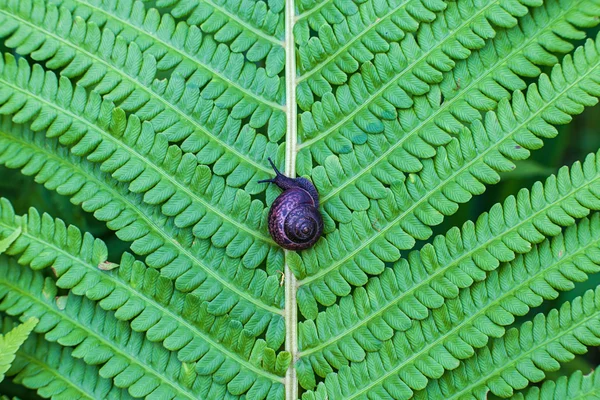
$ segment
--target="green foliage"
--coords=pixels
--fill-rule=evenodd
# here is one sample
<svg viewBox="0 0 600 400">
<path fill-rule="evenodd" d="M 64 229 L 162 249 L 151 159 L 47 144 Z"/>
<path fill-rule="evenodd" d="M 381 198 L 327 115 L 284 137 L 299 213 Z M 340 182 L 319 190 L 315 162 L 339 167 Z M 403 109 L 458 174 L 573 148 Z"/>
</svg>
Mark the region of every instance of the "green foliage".
<svg viewBox="0 0 600 400">
<path fill-rule="evenodd" d="M 24 387 L 47 399 L 151 399 L 484 399 L 491 395 L 518 400 L 598 398 L 598 374 L 569 373 L 561 366 L 600 344 L 600 238 L 600 150 L 572 155 L 554 175 L 501 196 L 478 208 L 471 221 L 462 211 L 493 184 L 530 173 L 527 161 L 543 174 L 557 166 L 530 160 L 533 152 L 554 143 L 562 128 L 600 99 L 600 0 L 0 0 L 0 165 L 20 172 L 45 188 L 45 197 L 68 199 L 74 208 L 58 213 L 22 205 L 28 193 L 1 168 L 0 203 L 0 315 L 3 387 Z M 298 253 L 281 250 L 267 233 L 267 213 L 280 189 L 257 182 L 272 175 L 268 157 L 289 175 L 308 176 L 319 190 L 325 233 L 313 248 Z"/>
<path fill-rule="evenodd" d="M 524 394 L 520 393 L 512 397 L 516 400 L 535 400 L 543 398 L 550 399 L 560 399 L 567 398 L 575 400 L 584 399 L 597 399 L 600 385 L 598 382 L 598 373 L 595 371 L 587 375 L 583 375 L 581 371 L 577 371 L 570 376 L 564 376 L 555 381 L 545 381 L 541 387 L 533 387 Z"/>
<path fill-rule="evenodd" d="M 0 380 L 4 379 L 6 373 L 9 369 L 15 358 L 17 352 L 21 346 L 27 339 L 29 335 L 39 320 L 35 318 L 30 318 L 24 323 L 13 328 L 10 332 L 6 333 L 0 337 Z"/>
</svg>

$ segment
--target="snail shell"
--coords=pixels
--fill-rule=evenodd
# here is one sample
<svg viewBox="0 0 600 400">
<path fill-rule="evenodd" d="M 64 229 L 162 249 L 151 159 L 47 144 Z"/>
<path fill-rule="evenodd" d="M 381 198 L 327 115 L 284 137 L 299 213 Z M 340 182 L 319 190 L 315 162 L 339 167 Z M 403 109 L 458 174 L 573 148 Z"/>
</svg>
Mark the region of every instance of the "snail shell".
<svg viewBox="0 0 600 400">
<path fill-rule="evenodd" d="M 274 165 L 270 158 L 269 160 L 276 173 L 276 178 L 260 181 L 274 183 L 284 190 L 274 201 L 268 214 L 268 227 L 273 240 L 282 247 L 289 250 L 304 250 L 314 245 L 322 235 L 323 227 L 323 221 L 322 216 L 318 208 L 319 204 L 318 193 L 313 184 L 305 178 L 290 178 L 283 175 Z"/>
</svg>

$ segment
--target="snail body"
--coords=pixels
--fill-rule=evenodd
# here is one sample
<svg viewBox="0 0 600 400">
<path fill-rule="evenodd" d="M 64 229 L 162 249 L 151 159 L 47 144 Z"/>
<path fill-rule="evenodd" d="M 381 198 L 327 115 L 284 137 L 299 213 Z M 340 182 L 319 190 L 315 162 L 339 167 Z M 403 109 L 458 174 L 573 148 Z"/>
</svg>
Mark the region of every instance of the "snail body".
<svg viewBox="0 0 600 400">
<path fill-rule="evenodd" d="M 268 229 L 274 241 L 282 247 L 289 250 L 304 250 L 314 245 L 323 233 L 323 220 L 319 208 L 319 198 L 317 190 L 311 182 L 305 178 L 289 178 L 282 174 L 269 158 L 269 160 L 277 176 L 272 179 L 259 181 L 259 183 L 265 182 L 274 183 L 284 191 L 275 199 L 268 213 Z"/>
</svg>

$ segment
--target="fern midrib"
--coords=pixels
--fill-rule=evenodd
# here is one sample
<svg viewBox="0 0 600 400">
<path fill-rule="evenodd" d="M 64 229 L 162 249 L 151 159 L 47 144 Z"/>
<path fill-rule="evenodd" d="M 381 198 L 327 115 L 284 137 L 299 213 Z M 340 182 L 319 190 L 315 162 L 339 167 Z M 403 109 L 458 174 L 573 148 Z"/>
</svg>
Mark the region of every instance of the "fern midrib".
<svg viewBox="0 0 600 400">
<path fill-rule="evenodd" d="M 72 0 L 103 14 L 108 18 L 115 20 L 130 28 L 141 36 L 145 36 L 152 39 L 156 42 L 160 43 L 170 51 L 179 55 L 182 59 L 186 59 L 194 65 L 196 65 L 209 71 L 220 79 L 226 82 L 228 85 L 233 87 L 250 97 L 272 108 L 280 110 L 286 109 L 280 104 L 267 99 L 245 88 L 218 71 L 214 69 L 209 65 L 203 63 L 199 60 L 184 52 L 177 47 L 173 46 L 166 42 L 156 35 L 149 32 L 138 26 L 131 24 L 128 20 L 124 19 L 119 16 L 101 8 L 85 0 Z M 275 42 L 280 46 L 281 42 Z M 115 33 L 115 37 L 120 36 Z"/>
<path fill-rule="evenodd" d="M 296 76 L 296 49 L 293 29 L 295 20 L 295 0 L 285 0 L 285 44 L 286 62 L 285 69 L 286 91 L 286 117 L 287 129 L 285 141 L 285 172 L 287 176 L 292 178 L 296 177 L 297 133 Z M 298 358 L 298 331 L 297 280 L 289 265 L 288 250 L 284 250 L 285 308 L 285 321 L 286 333 L 285 348 L 291 356 L 291 361 L 285 376 L 285 400 L 295 400 L 299 398 L 297 372 L 295 368 L 295 364 Z"/>
<path fill-rule="evenodd" d="M 414 210 L 429 200 L 430 195 L 437 193 L 438 189 L 452 180 L 457 176 L 477 162 L 483 159 L 487 154 L 501 146 L 505 141 L 510 140 L 513 133 L 518 131 L 533 119 L 539 116 L 547 108 L 552 106 L 555 101 L 594 71 L 597 66 L 600 65 L 600 57 L 596 57 L 598 58 L 595 63 L 587 66 L 588 70 L 583 74 L 578 76 L 572 83 L 566 84 L 564 89 L 560 91 L 554 91 L 554 99 L 551 101 L 546 101 L 545 105 L 536 111 L 531 113 L 529 117 L 522 122 L 517 122 L 516 126 L 509 132 L 503 131 L 504 138 L 495 143 L 491 146 L 444 179 L 439 181 L 427 194 L 416 201 L 404 212 L 394 219 L 385 227 L 380 230 L 372 237 L 365 241 L 340 261 L 322 269 L 317 273 L 300 281 L 301 286 L 307 284 L 325 275 L 356 255 L 358 253 L 384 234 L 400 220 L 407 216 Z"/>
<path fill-rule="evenodd" d="M 202 0 L 205 2 L 229 17 L 229 18 L 234 20 L 246 29 L 251 31 L 257 35 L 270 42 L 280 47 L 284 46 L 284 42 L 283 42 L 268 34 L 260 29 L 253 26 L 244 20 L 236 14 L 230 12 L 225 8 L 219 5 L 215 4 L 215 2 L 211 0 Z"/>
<path fill-rule="evenodd" d="M 220 343 L 201 331 L 194 325 L 188 322 L 179 315 L 175 313 L 154 299 L 148 296 L 143 292 L 134 291 L 131 287 L 119 279 L 117 279 L 111 274 L 102 274 L 102 276 L 107 277 L 114 285 L 119 287 L 128 293 L 133 293 L 137 298 L 141 298 L 144 302 L 151 305 L 161 312 L 163 315 L 168 316 L 179 323 L 179 325 L 184 326 L 199 337 L 221 352 L 241 365 L 271 380 L 281 382 L 281 377 L 260 369 L 230 350 Z M 98 273 L 97 268 L 88 264 L 83 260 L 58 247 L 44 238 L 31 235 L 25 230 L 20 234 L 26 237 L 32 242 L 37 242 L 48 248 L 52 249 L 58 254 L 63 254 L 64 257 L 68 258 L 85 269 L 89 269 L 93 273 Z M 9 230 L 15 228 L 0 219 L 0 225 Z M 109 188 L 104 190 L 112 192 L 116 198 L 122 198 L 119 194 Z M 146 219 L 142 213 L 138 213 L 139 218 Z M 276 309 L 278 315 L 282 314 L 282 310 Z M 73 169 L 78 169 L 80 168 L 73 163 Z M 84 173 L 81 175 L 90 177 L 90 175 Z M 90 180 L 96 180 L 92 176 Z M 23 217 L 19 217 L 18 221 Z M 138 210 L 134 207 L 133 209 Z"/>
<path fill-rule="evenodd" d="M 476 76 L 459 94 L 444 102 L 439 109 L 435 111 L 428 117 L 413 128 L 395 143 L 391 145 L 387 151 L 373 161 L 368 165 L 373 166 L 385 159 L 394 151 L 408 140 L 419 133 L 419 131 L 431 123 L 435 123 L 435 119 L 445 114 L 446 112 L 451 113 L 450 107 L 456 102 L 462 100 L 471 93 L 468 92 L 485 79 L 493 76 L 495 72 L 505 65 L 509 63 L 513 57 L 521 53 L 524 48 L 532 43 L 543 34 L 546 33 L 545 29 L 572 10 L 560 8 L 562 12 L 555 17 L 547 20 L 544 26 L 535 25 L 540 28 L 536 34 L 530 37 L 525 35 L 525 42 L 518 47 L 512 47 L 511 52 L 502 59 L 497 58 L 495 67 L 486 69 L 486 73 Z M 366 168 L 355 174 L 353 174 L 350 179 L 321 198 L 321 204 L 325 204 L 329 199 L 335 196 L 366 173 L 370 172 L 371 168 Z M 580 4 L 583 0 L 569 3 L 570 4 Z"/>
<path fill-rule="evenodd" d="M 275 244 L 273 240 L 256 230 L 250 228 L 235 220 L 230 216 L 222 212 L 206 201 L 197 195 L 185 185 L 183 185 L 172 175 L 167 173 L 151 162 L 147 157 L 142 155 L 125 143 L 119 141 L 114 137 L 108 134 L 94 124 L 84 119 L 73 113 L 69 109 L 64 109 L 44 99 L 37 94 L 32 93 L 11 84 L 4 77 L 0 77 L 0 81 L 5 85 L 10 87 L 22 93 L 27 97 L 32 97 L 54 109 L 58 110 L 58 113 L 66 114 L 85 125 L 96 131 L 102 136 L 107 138 L 107 140 L 112 142 L 119 148 L 121 148 L 140 159 L 148 169 L 152 169 L 164 179 L 196 201 L 203 204 L 208 210 L 235 226 L 269 245 L 274 246 Z"/>
<path fill-rule="evenodd" d="M 420 289 L 427 287 L 437 278 L 442 276 L 452 268 L 460 265 L 463 260 L 467 259 L 477 252 L 488 247 L 492 243 L 499 240 L 506 234 L 517 231 L 521 226 L 533 220 L 539 215 L 556 206 L 560 206 L 561 202 L 574 195 L 581 190 L 585 190 L 590 186 L 600 179 L 600 173 L 596 173 L 596 177 L 583 185 L 578 187 L 572 186 L 571 190 L 565 195 L 555 200 L 551 203 L 546 202 L 545 206 L 541 209 L 533 213 L 513 227 L 509 227 L 501 232 L 491 235 L 489 239 L 482 243 L 478 243 L 474 248 L 455 259 L 448 264 L 440 267 L 426 279 L 420 282 L 391 301 L 376 312 L 370 315 L 358 324 L 354 324 L 351 328 L 311 349 L 301 352 L 300 356 L 307 356 L 322 349 L 357 330 L 368 323 L 373 319 L 382 315 L 390 308 L 400 303 L 401 301 L 410 297 Z"/>
<path fill-rule="evenodd" d="M 129 210 L 136 212 L 139 219 L 145 221 L 149 227 L 153 227 L 154 232 L 158 233 L 170 244 L 177 248 L 181 254 L 187 256 L 190 261 L 195 260 L 195 263 L 206 273 L 218 281 L 224 286 L 252 304 L 269 312 L 279 315 L 284 315 L 281 309 L 268 305 L 261 300 L 257 299 L 238 288 L 234 286 L 230 286 L 228 281 L 213 270 L 205 265 L 202 260 L 195 256 L 178 241 L 172 237 L 164 230 L 139 209 L 137 204 L 133 203 L 128 197 L 116 191 L 113 186 L 107 185 L 93 175 L 81 168 L 81 164 L 69 163 L 70 168 L 78 172 L 90 181 L 94 181 L 97 185 L 105 190 L 124 203 L 130 205 Z M 0 137 L 3 136 L 8 140 L 19 143 L 24 147 L 29 147 L 35 152 L 43 152 L 47 158 L 54 159 L 57 163 L 62 164 L 66 162 L 62 159 L 53 153 L 33 145 L 14 136 L 6 133 L 0 129 Z"/>
<path fill-rule="evenodd" d="M 461 25 L 452 29 L 448 29 L 445 39 L 425 52 L 422 52 L 421 56 L 416 59 L 412 62 L 407 64 L 405 68 L 393 78 L 383 85 L 366 99 L 362 104 L 331 127 L 325 130 L 316 136 L 306 141 L 299 144 L 299 150 L 309 146 L 313 143 L 327 136 L 349 121 L 353 119 L 357 114 L 370 105 L 372 101 L 403 77 L 411 72 L 414 67 L 452 39 L 455 39 L 454 35 L 464 27 L 467 26 L 474 20 L 486 11 L 500 0 L 491 0 L 491 2 L 468 19 L 463 21 Z"/>
<path fill-rule="evenodd" d="M 156 377 L 166 385 L 174 389 L 176 393 L 179 393 L 191 400 L 196 400 L 198 399 L 193 392 L 189 392 L 186 388 L 179 385 L 175 386 L 172 380 L 162 375 L 159 371 L 149 368 L 148 365 L 142 362 L 138 362 L 134 356 L 130 356 L 121 345 L 97 333 L 98 331 L 93 329 L 89 329 L 80 322 L 72 317 L 66 312 L 58 312 L 49 304 L 42 301 L 30 293 L 23 290 L 14 283 L 7 280 L 6 274 L 0 274 L 0 285 L 4 285 L 10 288 L 13 292 L 17 292 L 23 297 L 29 298 L 34 303 L 39 304 L 48 311 L 45 312 L 56 315 L 60 321 L 68 321 L 80 330 L 87 332 L 88 336 L 93 338 L 107 347 L 112 349 L 114 356 L 118 355 L 128 360 L 130 365 L 136 365 L 141 369 L 146 371 L 145 375 L 151 375 Z M 72 347 L 70 346 L 61 346 L 64 347 Z"/>
<path fill-rule="evenodd" d="M 576 322 L 571 314 L 570 322 L 575 323 L 566 329 L 562 326 L 559 328 L 562 328 L 555 333 L 559 333 L 549 340 L 547 335 L 546 339 L 540 344 L 535 343 L 532 347 L 528 349 L 510 362 L 501 366 L 494 364 L 494 368 L 492 373 L 488 373 L 484 375 L 479 375 L 475 382 L 464 388 L 447 399 L 447 400 L 458 399 L 462 393 L 467 393 L 478 386 L 482 385 L 486 385 L 488 379 L 496 375 L 499 375 L 498 370 L 506 370 L 517 364 L 520 360 L 529 359 L 529 355 L 535 351 L 553 342 L 557 341 L 562 337 L 567 335 L 579 327 L 594 319 L 600 319 L 600 310 L 596 306 L 594 312 L 581 320 Z M 544 322 L 547 329 L 547 318 Z M 547 371 L 540 369 L 545 374 Z M 525 378 L 529 383 L 529 380 L 526 376 Z M 584 310 L 581 314 L 585 314 Z M 519 350 L 523 350 L 520 346 Z M 487 381 L 482 383 L 483 380 Z M 511 358 L 509 355 L 507 358 Z"/>
<path fill-rule="evenodd" d="M 459 332 L 461 328 L 467 326 L 481 316 L 485 315 L 485 311 L 496 305 L 501 306 L 500 302 L 519 289 L 525 287 L 525 283 L 530 282 L 542 275 L 550 269 L 558 266 L 578 253 L 587 249 L 594 244 L 598 245 L 599 239 L 595 241 L 592 241 L 582 249 L 578 250 L 564 259 L 556 260 L 553 266 L 547 267 L 541 270 L 520 285 L 515 287 L 501 297 L 489 303 L 479 311 L 467 319 L 460 325 L 456 326 L 441 336 L 432 343 L 421 349 L 420 349 L 418 353 L 414 354 L 409 358 L 404 360 L 403 364 L 395 367 L 389 371 L 385 375 L 378 379 L 370 385 L 348 399 L 346 400 L 351 400 L 362 393 L 366 390 L 378 384 L 399 371 L 403 367 L 408 365 L 419 357 L 428 353 L 439 345 L 443 344 L 444 340 Z M 596 312 L 600 314 L 600 310 Z"/>
<path fill-rule="evenodd" d="M 18 358 L 27 360 L 28 364 L 23 370 L 19 371 L 18 375 L 23 371 L 30 372 L 26 369 L 31 365 L 36 365 L 39 369 L 44 371 L 54 376 L 55 377 L 55 381 L 59 380 L 67 385 L 71 387 L 82 396 L 79 398 L 83 398 L 91 400 L 95 400 L 95 397 L 84 389 L 84 387 L 78 385 L 67 377 L 61 374 L 59 370 L 55 367 L 50 365 L 31 355 L 19 349 L 17 352 L 17 356 Z M 33 377 L 30 373 L 29 375 L 24 376 L 27 378 Z M 41 387 L 44 388 L 45 386 Z"/>
<path fill-rule="evenodd" d="M 99 57 L 88 51 L 83 47 L 79 47 L 40 26 L 33 24 L 19 16 L 9 13 L 0 8 L 0 13 L 6 15 L 10 18 L 16 19 L 35 30 L 41 31 L 46 35 L 53 38 L 58 41 L 71 48 L 76 52 L 82 53 L 92 59 L 97 63 L 103 65 L 125 80 L 130 82 L 140 90 L 147 93 L 149 97 L 156 100 L 157 102 L 162 103 L 166 110 L 171 110 L 182 119 L 186 120 L 198 130 L 221 146 L 237 156 L 241 160 L 245 161 L 253 166 L 257 169 L 270 174 L 271 172 L 268 168 L 242 153 L 218 137 L 210 133 L 207 128 L 202 126 L 190 116 L 181 110 L 177 106 L 170 103 L 155 93 L 136 79 L 128 74 L 124 73 L 118 68 Z"/>
<path fill-rule="evenodd" d="M 333 54 L 322 61 L 313 66 L 309 71 L 297 78 L 297 82 L 300 83 L 309 78 L 313 75 L 319 71 L 327 64 L 333 60 L 357 41 L 362 39 L 364 35 L 365 35 L 375 27 L 382 21 L 386 19 L 390 16 L 397 12 L 400 8 L 406 5 L 413 0 L 404 0 L 403 2 L 381 17 L 376 18 L 370 25 L 366 26 L 364 30 L 359 35 L 353 36 L 351 40 L 337 50 Z M 406 33 L 403 28 L 403 32 Z"/>
</svg>

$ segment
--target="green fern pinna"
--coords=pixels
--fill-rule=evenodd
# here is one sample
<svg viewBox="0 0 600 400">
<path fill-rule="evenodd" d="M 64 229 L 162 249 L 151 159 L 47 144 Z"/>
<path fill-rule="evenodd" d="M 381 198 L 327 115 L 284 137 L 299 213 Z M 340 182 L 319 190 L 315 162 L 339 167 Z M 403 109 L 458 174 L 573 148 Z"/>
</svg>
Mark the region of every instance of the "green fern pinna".
<svg viewBox="0 0 600 400">
<path fill-rule="evenodd" d="M 0 0 L 0 236 L 0 395 L 5 399 L 125 399 L 370 400 L 507 398 L 531 400 L 600 398 L 600 379 L 593 356 L 580 356 L 600 345 L 600 167 L 599 143 L 596 125 L 584 141 L 577 129 L 559 128 L 580 114 L 591 119 L 600 94 L 600 0 Z M 269 234 L 268 213 L 281 188 L 258 182 L 274 178 L 269 159 L 288 177 L 307 177 L 316 189 L 324 233 L 313 247 L 299 251 L 283 250 Z M 584 150 L 560 158 L 561 169 L 547 172 L 558 144 Z"/>
</svg>

